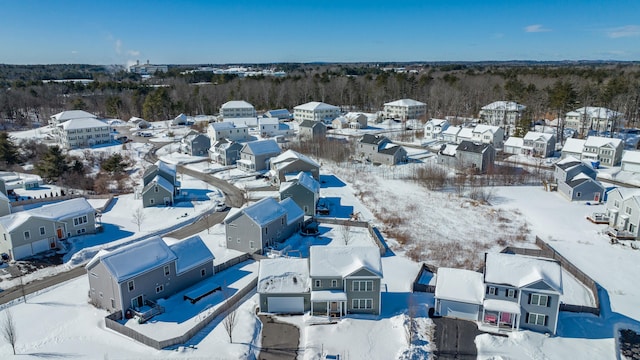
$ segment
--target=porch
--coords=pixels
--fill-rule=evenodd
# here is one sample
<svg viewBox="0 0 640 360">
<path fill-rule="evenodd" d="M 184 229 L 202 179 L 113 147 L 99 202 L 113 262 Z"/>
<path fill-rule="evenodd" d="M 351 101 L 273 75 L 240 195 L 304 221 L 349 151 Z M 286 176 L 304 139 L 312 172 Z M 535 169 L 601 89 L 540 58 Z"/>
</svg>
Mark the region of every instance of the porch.
<svg viewBox="0 0 640 360">
<path fill-rule="evenodd" d="M 587 220 L 588 220 L 595 224 L 609 224 L 610 218 L 608 214 L 606 213 L 591 213 L 593 214 L 587 216 Z"/>
<path fill-rule="evenodd" d="M 504 300 L 488 299 L 483 301 L 483 307 L 481 321 L 482 325 L 488 326 L 498 330 L 506 330 L 511 331 L 519 329 L 519 325 L 520 307 L 518 303 Z"/>
<path fill-rule="evenodd" d="M 615 228 L 611 227 L 607 227 L 606 231 L 604 232 L 612 238 L 612 239 L 621 240 L 636 240 L 636 235 L 630 231 L 626 230 L 619 230 Z"/>
<path fill-rule="evenodd" d="M 147 321 L 157 315 L 165 312 L 164 308 L 153 301 L 148 299 L 144 301 L 143 306 L 129 308 L 126 313 L 127 318 L 132 317 L 136 319 L 141 324 Z"/>
<path fill-rule="evenodd" d="M 322 291 L 312 291 L 310 299 L 311 303 L 311 315 L 323 315 L 329 318 L 332 317 L 341 317 L 347 314 L 347 297 L 345 292 L 338 290 L 324 290 Z"/>
</svg>

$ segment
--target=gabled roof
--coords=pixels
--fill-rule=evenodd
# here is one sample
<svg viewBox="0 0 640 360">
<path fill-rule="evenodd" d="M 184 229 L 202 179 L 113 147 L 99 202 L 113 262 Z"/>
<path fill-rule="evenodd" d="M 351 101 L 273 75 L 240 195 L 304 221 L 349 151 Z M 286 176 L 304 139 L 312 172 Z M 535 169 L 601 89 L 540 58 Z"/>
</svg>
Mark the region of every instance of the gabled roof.
<svg viewBox="0 0 640 360">
<path fill-rule="evenodd" d="M 51 116 L 56 122 L 61 123 L 73 119 L 97 118 L 97 116 L 82 110 L 68 110 L 56 114 Z"/>
<path fill-rule="evenodd" d="M 441 126 L 445 124 L 448 124 L 448 120 L 442 119 L 437 119 L 433 118 L 429 120 L 425 125 L 430 124 L 434 126 Z"/>
<path fill-rule="evenodd" d="M 455 126 L 450 126 L 445 130 L 443 131 L 443 135 L 459 135 L 457 134 L 461 131 L 461 127 Z"/>
<path fill-rule="evenodd" d="M 460 138 L 464 138 L 471 139 L 473 136 L 473 132 L 474 128 L 461 128 L 457 135 Z"/>
<path fill-rule="evenodd" d="M 71 119 L 63 123 L 58 125 L 59 126 L 66 130 L 82 129 L 89 128 L 106 127 L 110 126 L 105 122 L 94 118 L 77 118 L 75 119 Z"/>
<path fill-rule="evenodd" d="M 177 257 L 176 266 L 176 273 L 179 274 L 183 273 L 192 269 L 199 265 L 210 262 L 213 262 L 214 256 L 209 249 L 204 243 L 200 236 L 196 235 L 189 238 L 177 242 L 168 246 Z"/>
<path fill-rule="evenodd" d="M 279 204 L 284 209 L 287 215 L 287 225 L 289 225 L 304 217 L 304 212 L 291 197 L 283 200 Z"/>
<path fill-rule="evenodd" d="M 291 116 L 290 112 L 286 109 L 277 109 L 273 110 L 270 110 L 264 113 L 270 117 L 285 117 L 283 116 L 289 117 Z"/>
<path fill-rule="evenodd" d="M 482 304 L 484 296 L 484 291 L 483 274 L 469 270 L 450 268 L 439 268 L 437 272 L 435 296 L 438 299 L 450 300 L 472 304 Z"/>
<path fill-rule="evenodd" d="M 636 151 L 626 150 L 628 151 L 624 151 L 622 158 L 622 162 L 625 163 L 640 163 L 640 151 Z"/>
<path fill-rule="evenodd" d="M 241 210 L 238 214 L 238 217 L 242 212 L 259 226 L 264 226 L 286 214 L 286 209 L 281 206 L 276 200 L 270 197 L 267 197 Z M 224 221 L 227 223 L 235 218 L 228 219 Z"/>
<path fill-rule="evenodd" d="M 311 165 L 315 167 L 320 168 L 319 164 L 307 156 L 290 149 L 283 153 L 271 159 L 270 162 L 277 168 L 283 167 L 296 160 L 300 160 Z"/>
<path fill-rule="evenodd" d="M 162 239 L 158 235 L 148 239 L 124 246 L 115 250 L 96 255 L 85 267 L 89 268 L 98 261 L 102 262 L 115 280 L 119 283 L 129 280 L 140 274 L 167 264 L 177 259 L 176 255 Z"/>
<path fill-rule="evenodd" d="M 305 127 L 312 128 L 318 126 L 322 126 L 326 128 L 326 125 L 319 121 L 307 120 L 303 120 L 299 125 L 299 127 Z"/>
<path fill-rule="evenodd" d="M 562 270 L 560 264 L 554 260 L 545 258 L 499 253 L 486 253 L 484 279 L 486 283 L 501 284 L 522 288 L 537 282 L 542 281 L 562 295 L 563 290 L 562 279 Z"/>
<path fill-rule="evenodd" d="M 175 164 L 172 164 L 166 163 L 160 160 L 158 160 L 154 165 L 156 166 L 158 170 L 168 174 L 175 178 L 177 172 L 177 168 Z"/>
<path fill-rule="evenodd" d="M 86 199 L 82 198 L 77 198 L 46 205 L 36 208 L 15 213 L 0 217 L 0 222 L 6 230 L 10 232 L 28 220 L 33 217 L 40 218 L 52 221 L 60 221 L 74 217 L 84 215 L 95 212 L 95 209 L 90 205 Z"/>
<path fill-rule="evenodd" d="M 615 117 L 619 117 L 623 115 L 622 113 L 614 111 L 610 109 L 602 107 L 593 107 L 587 106 L 589 107 L 582 107 L 573 111 L 567 113 L 566 116 L 583 116 L 585 115 L 590 118 L 607 119 L 611 119 Z"/>
<path fill-rule="evenodd" d="M 258 124 L 261 125 L 277 125 L 279 124 L 279 120 L 276 118 L 268 118 L 270 117 L 264 118 L 264 117 L 258 119 Z"/>
<path fill-rule="evenodd" d="M 235 124 L 234 122 L 224 121 L 222 122 L 218 122 L 210 123 L 210 127 L 215 131 L 229 130 L 234 129 L 243 129 L 248 128 L 248 126 L 244 124 Z"/>
<path fill-rule="evenodd" d="M 282 151 L 274 139 L 267 139 L 265 140 L 259 140 L 245 143 L 241 151 L 244 152 L 249 152 L 255 155 L 274 154 L 278 154 Z"/>
<path fill-rule="evenodd" d="M 565 143 L 562 149 L 562 152 L 581 153 L 582 153 L 585 144 L 585 140 L 581 139 L 570 138 L 566 139 Z"/>
<path fill-rule="evenodd" d="M 622 145 L 622 139 L 616 138 L 612 138 L 593 136 L 589 136 L 586 140 L 584 146 L 595 147 L 612 146 L 610 147 L 616 148 Z"/>
<path fill-rule="evenodd" d="M 602 187 L 600 183 L 589 176 L 585 173 L 581 172 L 577 174 L 572 178 L 566 182 L 569 187 L 574 188 L 579 185 L 585 182 L 592 182 Z"/>
<path fill-rule="evenodd" d="M 564 170 L 574 167 L 574 166 L 582 164 L 583 162 L 572 156 L 568 156 L 555 163 L 555 165 Z"/>
<path fill-rule="evenodd" d="M 385 141 L 389 141 L 389 139 L 383 135 L 364 134 L 366 135 L 363 135 L 359 142 L 367 144 L 378 145 Z"/>
<path fill-rule="evenodd" d="M 221 109 L 226 109 L 245 108 L 252 108 L 253 110 L 254 106 L 253 105 L 243 100 L 237 100 L 233 101 L 229 101 L 225 103 L 221 106 Z"/>
<path fill-rule="evenodd" d="M 501 129 L 500 128 L 499 126 L 495 126 L 483 124 L 477 124 L 473 129 L 473 133 L 484 133 L 488 131 L 494 134 Z"/>
<path fill-rule="evenodd" d="M 367 247 L 347 246 L 311 246 L 309 250 L 310 274 L 311 278 L 318 277 L 345 277 L 352 274 L 358 270 L 364 268 L 381 278 L 383 275 L 379 249 L 372 246 Z"/>
<path fill-rule="evenodd" d="M 310 289 L 310 284 L 308 260 L 303 258 L 276 258 L 274 259 L 264 259 L 260 261 L 259 266 L 257 289 L 257 293 L 307 293 Z"/>
<path fill-rule="evenodd" d="M 413 106 L 422 106 L 427 105 L 424 103 L 416 100 L 410 99 L 400 99 L 395 101 L 384 103 L 384 106 L 408 106 L 406 107 Z"/>
<path fill-rule="evenodd" d="M 378 150 L 379 153 L 389 155 L 393 155 L 405 149 L 401 146 L 390 142 L 385 144 L 384 143 L 383 147 Z"/>
<path fill-rule="evenodd" d="M 540 139 L 541 139 L 547 142 L 556 136 L 554 134 L 538 132 L 528 131 L 523 139 L 528 140 L 536 141 Z"/>
<path fill-rule="evenodd" d="M 455 156 L 456 154 L 456 150 L 458 146 L 457 144 L 447 144 L 443 145 L 439 152 L 439 154 L 449 156 Z"/>
<path fill-rule="evenodd" d="M 496 101 L 480 108 L 483 110 L 496 110 L 517 111 L 521 111 L 523 110 L 527 107 L 525 106 L 512 101 Z"/>
<path fill-rule="evenodd" d="M 504 143 L 504 147 L 522 147 L 524 144 L 524 139 L 520 137 L 510 136 Z"/>
<path fill-rule="evenodd" d="M 169 192 L 174 193 L 174 185 L 169 182 L 168 180 L 163 177 L 159 175 L 156 175 L 152 180 L 147 183 L 147 185 L 143 188 L 142 192 L 145 193 L 150 189 L 156 184 Z"/>
<path fill-rule="evenodd" d="M 457 148 L 456 151 L 461 151 L 475 153 L 482 153 L 486 151 L 486 149 L 491 145 L 489 144 L 481 144 L 472 142 L 472 141 L 465 140 L 461 142 L 460 143 Z"/>
<path fill-rule="evenodd" d="M 339 110 L 340 108 L 336 106 L 328 104 L 321 102 L 317 102 L 313 101 L 315 102 L 310 102 L 294 107 L 294 110 L 307 110 L 311 111 L 322 110 Z"/>
<path fill-rule="evenodd" d="M 208 139 L 208 136 L 205 135 L 200 133 L 193 133 L 195 134 L 190 134 L 184 137 L 185 141 L 191 142 L 195 140 L 200 137 L 204 137 Z"/>
</svg>

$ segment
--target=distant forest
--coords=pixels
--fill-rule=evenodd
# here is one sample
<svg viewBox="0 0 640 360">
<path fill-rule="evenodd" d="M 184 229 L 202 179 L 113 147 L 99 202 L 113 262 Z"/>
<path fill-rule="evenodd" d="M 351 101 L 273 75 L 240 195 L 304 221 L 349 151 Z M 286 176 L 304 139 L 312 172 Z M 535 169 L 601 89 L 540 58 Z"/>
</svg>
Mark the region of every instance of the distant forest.
<svg viewBox="0 0 640 360">
<path fill-rule="evenodd" d="M 437 118 L 447 116 L 476 117 L 481 107 L 497 100 L 512 100 L 528 106 L 523 120 L 531 122 L 546 118 L 551 119 L 582 106 L 602 106 L 624 113 L 628 127 L 638 127 L 640 120 L 640 63 L 576 62 L 547 63 L 525 62 L 488 62 L 484 63 L 338 64 L 276 64 L 262 66 L 287 71 L 287 77 L 254 77 L 240 78 L 234 75 L 215 75 L 209 72 L 182 73 L 194 66 L 170 66 L 167 72 L 146 80 L 117 66 L 79 65 L 0 65 L 0 129 L 17 130 L 46 124 L 48 117 L 63 110 L 82 109 L 104 117 L 127 119 L 135 115 L 151 121 L 166 120 L 183 113 L 188 115 L 217 114 L 221 105 L 230 100 L 247 100 L 259 110 L 283 108 L 291 109 L 295 106 L 310 101 L 321 101 L 340 106 L 345 110 L 372 112 L 381 110 L 384 103 L 402 98 L 412 98 L 428 104 L 428 116 Z M 64 79 L 92 79 L 90 83 L 49 82 Z M 387 70 L 403 67 L 401 72 Z"/>
</svg>

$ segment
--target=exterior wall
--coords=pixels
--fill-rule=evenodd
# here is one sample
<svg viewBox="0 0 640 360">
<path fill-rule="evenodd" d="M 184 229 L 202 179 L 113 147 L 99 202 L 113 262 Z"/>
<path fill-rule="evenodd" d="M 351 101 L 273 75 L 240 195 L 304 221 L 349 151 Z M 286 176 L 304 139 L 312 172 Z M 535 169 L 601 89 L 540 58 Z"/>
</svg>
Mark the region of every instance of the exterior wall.
<svg viewBox="0 0 640 360">
<path fill-rule="evenodd" d="M 172 205 L 174 201 L 172 192 L 156 184 L 156 185 L 149 187 L 148 191 L 143 191 L 142 195 L 142 199 L 143 207 L 161 206 L 165 206 L 165 198 L 169 198 L 170 204 Z M 154 190 L 157 188 L 157 192 Z"/>
<path fill-rule="evenodd" d="M 109 125 L 101 127 L 78 129 L 71 129 L 67 130 L 61 129 L 59 130 L 58 141 L 61 147 L 68 149 L 80 148 L 103 144 L 107 144 L 111 142 L 111 133 Z"/>
<path fill-rule="evenodd" d="M 334 290 L 339 290 L 344 291 L 344 283 L 342 277 L 338 276 L 334 277 L 315 277 L 311 279 L 311 291 Z M 334 286 L 331 285 L 335 282 L 336 285 Z M 316 284 L 319 280 L 320 284 Z M 314 307 L 315 309 L 315 304 Z"/>
<path fill-rule="evenodd" d="M 571 196 L 571 200 L 576 201 L 593 201 L 598 193 L 598 199 L 602 200 L 603 198 L 604 188 L 600 185 L 594 181 L 585 181 L 572 189 Z"/>
<path fill-rule="evenodd" d="M 622 200 L 618 200 L 620 197 L 616 195 L 607 199 L 607 208 L 615 209 L 615 201 L 619 202 L 618 212 L 616 217 L 610 220 L 614 227 L 618 230 L 628 231 L 637 238 L 640 234 L 638 227 L 640 226 L 640 208 L 637 201 L 632 197 Z M 608 203 L 612 203 L 611 207 Z"/>
<path fill-rule="evenodd" d="M 297 174 L 300 172 L 305 172 L 309 173 L 317 181 L 319 181 L 319 168 L 302 160 L 298 159 L 291 162 L 282 168 L 278 172 L 278 181 L 285 181 L 285 174 Z M 276 166 L 273 163 L 271 166 L 273 168 Z"/>
<path fill-rule="evenodd" d="M 545 292 L 537 292 L 527 289 L 523 289 L 521 292 L 520 304 L 521 308 L 520 324 L 520 328 L 528 329 L 539 332 L 555 334 L 557 320 L 559 308 L 559 295 Z M 547 307 L 529 304 L 529 298 L 531 294 L 541 294 L 549 296 L 548 306 Z M 548 319 L 546 325 L 536 325 L 527 323 L 528 315 L 531 313 L 546 315 Z"/>
<path fill-rule="evenodd" d="M 345 288 L 347 295 L 347 313 L 356 313 L 379 314 L 380 304 L 380 278 L 352 276 L 347 278 L 345 282 Z M 354 291 L 353 285 L 354 281 L 358 281 L 361 280 L 372 280 L 372 291 Z M 372 305 L 371 309 L 354 309 L 353 304 L 353 299 L 372 299 Z"/>
<path fill-rule="evenodd" d="M 0 200 L 0 216 L 3 216 L 11 214 L 11 209 L 10 202 L 8 201 Z"/>
<path fill-rule="evenodd" d="M 207 134 L 211 140 L 214 142 L 223 138 L 225 138 L 234 141 L 243 141 L 247 139 L 249 135 L 248 134 L 248 128 L 246 127 L 229 129 L 219 130 L 215 130 L 210 126 L 207 130 Z"/>
<path fill-rule="evenodd" d="M 239 217 L 224 225 L 227 239 L 227 248 L 233 249 L 247 253 L 262 253 L 263 248 L 267 246 L 266 241 L 262 235 L 262 229 L 245 215 L 241 214 Z M 251 247 L 251 241 L 253 241 L 253 247 Z"/>
<path fill-rule="evenodd" d="M 206 155 L 211 145 L 209 138 L 203 135 L 202 136 L 198 136 L 193 139 L 188 145 L 190 150 L 190 156 L 199 156 Z"/>
<path fill-rule="evenodd" d="M 426 104 L 424 105 L 405 106 L 401 105 L 384 105 L 384 111 L 386 118 L 402 119 L 406 120 L 411 119 L 417 119 L 426 114 L 427 106 Z"/>
<path fill-rule="evenodd" d="M 305 215 L 310 216 L 315 216 L 316 207 L 319 199 L 319 195 L 314 193 L 307 188 L 299 184 L 295 184 L 290 186 L 286 189 L 280 192 L 280 200 L 283 200 L 287 198 L 292 198 L 297 205 L 304 211 Z"/>
<path fill-rule="evenodd" d="M 340 109 L 336 107 L 337 108 L 325 109 L 310 110 L 300 109 L 294 109 L 294 120 L 300 122 L 305 120 L 309 120 L 323 122 L 330 122 L 334 119 L 340 116 Z"/>
<path fill-rule="evenodd" d="M 260 293 L 259 296 L 259 304 L 261 312 L 267 312 L 268 308 L 268 298 L 278 297 L 278 298 L 301 297 L 303 297 L 304 309 L 305 312 L 310 311 L 310 293 Z"/>
<path fill-rule="evenodd" d="M 492 299 L 508 301 L 518 303 L 519 296 L 520 294 L 520 290 L 514 287 L 489 283 L 485 283 L 485 292 L 484 299 Z M 515 297 L 508 297 L 508 290 L 511 289 L 515 291 Z M 490 286 L 496 289 L 495 295 L 490 294 Z"/>
<path fill-rule="evenodd" d="M 488 124 L 494 126 L 499 126 L 506 125 L 515 126 L 521 114 L 517 111 L 511 111 L 496 109 L 484 109 L 480 111 L 480 116 L 483 121 Z"/>
<path fill-rule="evenodd" d="M 79 235 L 88 234 L 92 234 L 96 233 L 95 218 L 95 213 L 96 212 L 92 211 L 86 214 L 87 220 L 88 222 L 76 225 L 73 218 L 78 218 L 78 216 L 73 217 L 64 219 L 60 219 L 59 223 L 62 223 L 63 223 L 67 231 L 66 237 L 71 237 Z M 58 223 L 57 227 L 61 227 Z"/>
<path fill-rule="evenodd" d="M 90 287 L 89 296 L 93 304 L 110 312 L 121 311 L 123 310 L 122 299 L 119 291 L 120 287 L 110 274 L 102 262 L 98 262 L 90 268 L 87 269 Z"/>
<path fill-rule="evenodd" d="M 179 281 L 175 281 L 175 261 L 171 261 L 149 271 L 139 275 L 132 279 L 135 288 L 130 292 L 128 286 L 129 280 L 123 282 L 118 284 L 118 288 L 122 298 L 122 310 L 124 311 L 132 306 L 131 301 L 141 295 L 143 296 L 143 300 L 150 300 L 154 301 L 158 299 L 170 296 L 183 289 Z M 164 270 L 164 265 L 169 265 L 169 275 L 165 275 Z M 156 292 L 156 288 L 160 286 L 164 287 L 162 291 Z"/>
<path fill-rule="evenodd" d="M 493 166 L 494 161 L 495 157 L 493 149 L 489 148 L 482 153 L 469 152 L 459 151 L 456 152 L 456 156 L 461 160 L 459 160 L 463 167 L 472 167 L 476 169 L 481 173 L 485 173 L 489 168 Z"/>
<path fill-rule="evenodd" d="M 213 261 L 209 261 L 193 267 L 193 268 L 180 274 L 175 275 L 175 278 L 170 277 L 168 281 L 173 281 L 175 287 L 172 294 L 180 291 L 196 284 L 205 279 L 214 275 L 214 268 Z M 175 271 L 175 266 L 172 266 L 171 272 Z M 202 275 L 203 269 L 205 273 L 203 277 Z M 162 296 L 166 297 L 167 295 Z M 166 292 L 166 285 L 165 290 Z"/>
<path fill-rule="evenodd" d="M 13 260 L 20 260 L 13 255 L 13 249 L 17 247 L 33 243 L 41 240 L 48 239 L 55 242 L 58 238 L 57 233 L 57 227 L 61 228 L 62 239 L 67 239 L 68 231 L 63 225 L 50 220 L 34 217 L 32 217 L 11 231 L 7 236 L 7 241 L 4 240 L 4 233 L 2 239 L 0 241 L 7 245 L 7 254 L 8 252 Z M 42 226 L 44 229 L 44 234 L 39 233 Z M 25 234 L 28 230 L 29 234 L 28 240 L 25 235 Z M 95 224 L 92 230 L 95 230 Z"/>
<path fill-rule="evenodd" d="M 220 109 L 220 114 L 224 118 L 233 118 L 256 117 L 256 109 L 252 106 L 250 107 L 242 107 L 234 108 L 228 107 Z"/>
<path fill-rule="evenodd" d="M 308 127 L 300 127 L 299 130 L 300 137 L 308 139 L 313 139 L 322 138 L 326 137 L 326 127 L 319 125 L 320 126 Z"/>
</svg>

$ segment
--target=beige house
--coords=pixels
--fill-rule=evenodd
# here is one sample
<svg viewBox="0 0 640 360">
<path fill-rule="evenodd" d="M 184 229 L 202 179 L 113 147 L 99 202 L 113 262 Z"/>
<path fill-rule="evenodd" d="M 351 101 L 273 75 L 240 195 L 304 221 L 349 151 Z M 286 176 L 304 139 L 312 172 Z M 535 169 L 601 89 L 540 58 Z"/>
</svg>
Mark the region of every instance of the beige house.
<svg viewBox="0 0 640 360">
<path fill-rule="evenodd" d="M 339 107 L 321 102 L 310 102 L 294 107 L 294 120 L 301 122 L 305 120 L 309 120 L 318 122 L 322 122 L 329 125 L 333 119 L 337 118 L 340 114 L 340 109 Z"/>
<path fill-rule="evenodd" d="M 425 116 L 427 111 L 427 104 L 416 100 L 410 99 L 402 99 L 391 102 L 385 103 L 383 111 L 386 118 L 405 120 L 414 119 L 419 119 Z"/>
<path fill-rule="evenodd" d="M 237 100 L 235 101 L 229 101 L 223 104 L 220 109 L 220 115 L 224 118 L 241 118 L 256 117 L 256 111 L 253 105 L 245 101 L 241 100 Z"/>
</svg>

